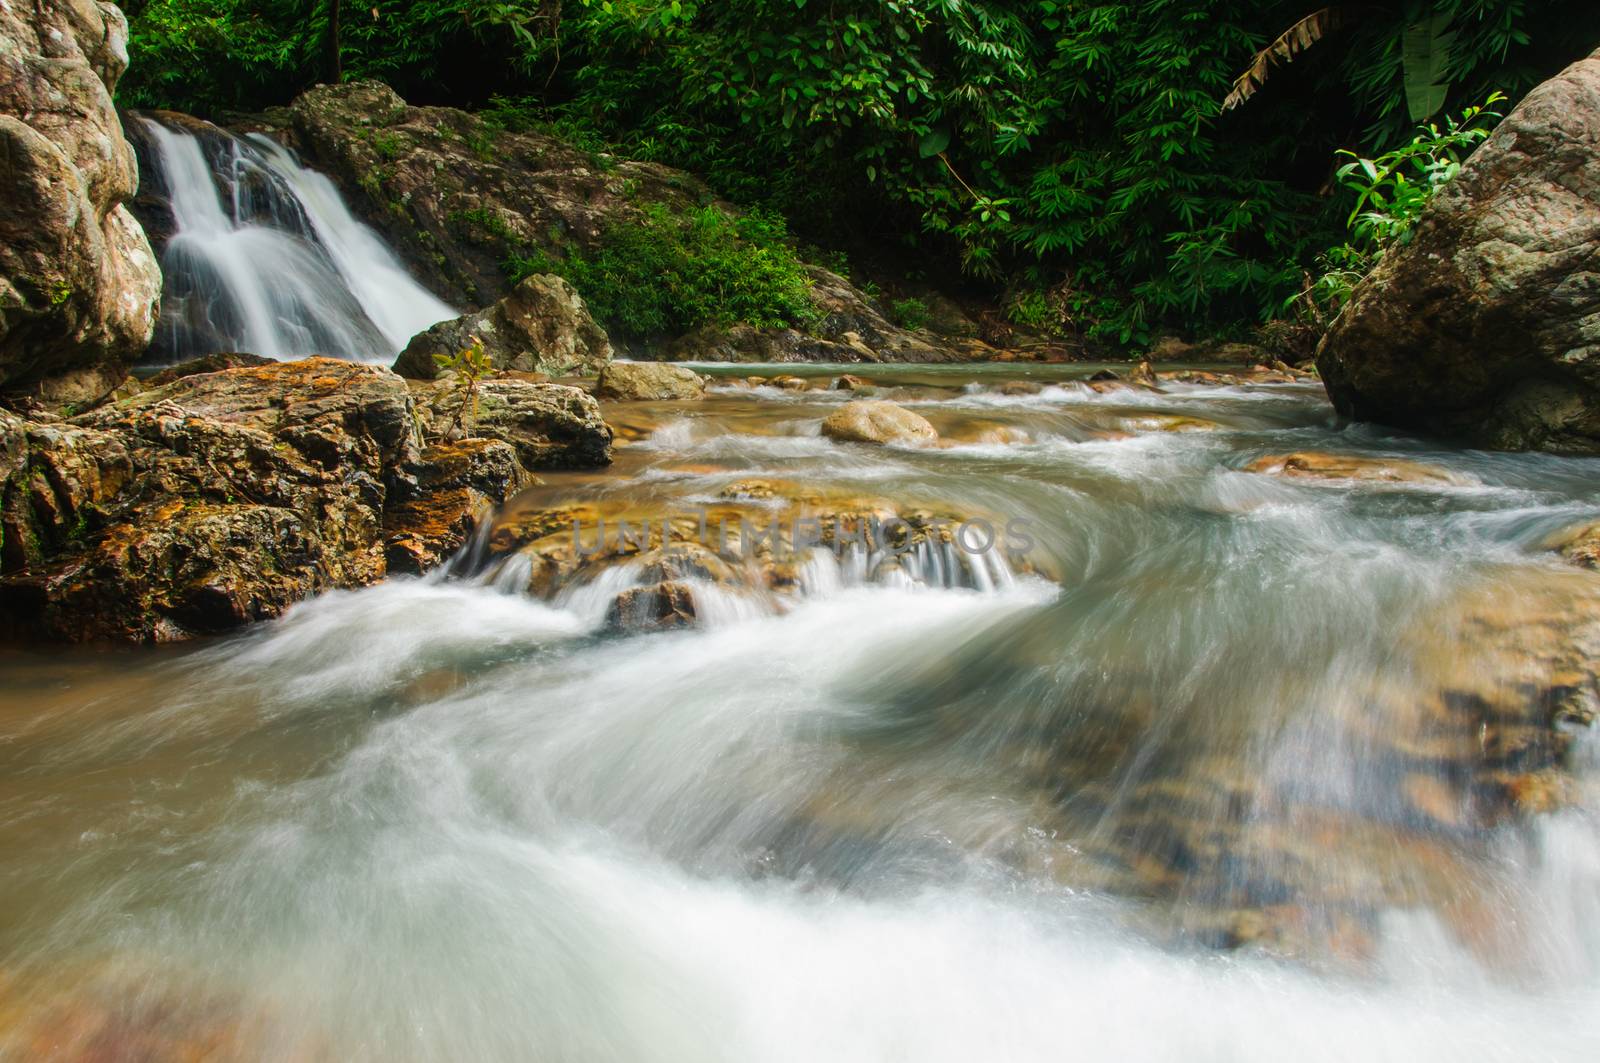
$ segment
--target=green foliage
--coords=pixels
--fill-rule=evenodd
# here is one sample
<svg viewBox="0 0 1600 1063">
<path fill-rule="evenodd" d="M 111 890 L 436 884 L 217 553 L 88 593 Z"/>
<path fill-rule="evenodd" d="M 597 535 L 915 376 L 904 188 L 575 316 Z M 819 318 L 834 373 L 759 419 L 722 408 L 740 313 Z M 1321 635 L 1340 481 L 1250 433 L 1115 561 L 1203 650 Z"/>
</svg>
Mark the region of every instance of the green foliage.
<svg viewBox="0 0 1600 1063">
<path fill-rule="evenodd" d="M 499 213 L 487 207 L 479 207 L 453 211 L 448 217 L 450 221 L 478 230 L 492 237 L 511 243 L 517 239 L 517 235 Z"/>
<path fill-rule="evenodd" d="M 923 328 L 930 319 L 930 309 L 923 299 L 915 297 L 908 297 L 893 302 L 889 308 L 891 320 L 901 327 L 913 330 Z"/>
<path fill-rule="evenodd" d="M 573 250 L 563 259 L 538 251 L 512 253 L 506 270 L 514 281 L 535 273 L 556 273 L 574 284 L 597 319 L 609 329 L 637 340 L 677 335 L 706 324 L 807 327 L 818 319 L 805 268 L 788 243 L 783 221 L 758 212 L 736 218 L 711 205 L 682 215 L 652 203 L 637 222 L 615 224 L 607 230 L 595 251 L 587 254 Z"/>
<path fill-rule="evenodd" d="M 1335 171 L 1339 183 L 1355 197 L 1346 222 L 1351 239 L 1319 256 L 1319 277 L 1309 288 L 1288 301 L 1289 308 L 1299 304 L 1317 320 L 1329 320 L 1348 299 L 1353 286 L 1376 266 L 1388 248 L 1409 241 L 1415 224 L 1434 195 L 1457 174 L 1464 159 L 1489 134 L 1490 128 L 1502 115 L 1490 109 L 1505 100 L 1503 93 L 1491 93 L 1483 104 L 1466 107 L 1459 119 L 1446 117 L 1443 122 L 1421 126 L 1410 142 L 1370 159 L 1343 148 L 1336 155 L 1350 159 Z"/>
<path fill-rule="evenodd" d="M 960 270 L 997 291 L 1050 293 L 1046 304 L 1013 302 L 1011 313 L 1094 338 L 1137 345 L 1160 331 L 1223 331 L 1279 313 L 1324 249 L 1343 239 L 1340 212 L 1327 195 L 1330 154 L 1343 145 L 1368 156 L 1406 137 L 1413 113 L 1440 113 L 1501 88 L 1513 99 L 1600 40 L 1600 6 L 1588 0 L 1419 0 L 1327 7 L 1301 0 L 553 0 L 381 0 L 347 11 L 338 52 L 345 77 L 382 77 L 411 99 L 480 107 L 485 121 L 471 149 L 494 160 L 501 131 L 541 130 L 578 144 L 603 169 L 620 156 L 673 163 L 703 175 L 721 197 L 781 213 L 816 243 L 893 243 L 937 274 Z M 123 84 L 123 102 L 207 111 L 282 102 L 326 73 L 327 0 L 153 0 L 131 7 L 133 68 Z M 1249 105 L 1222 112 L 1240 70 L 1248 71 Z M 639 327 L 673 315 L 632 305 Z"/>
<path fill-rule="evenodd" d="M 453 354 L 435 354 L 432 358 L 437 369 L 449 378 L 449 394 L 457 399 L 457 411 L 452 421 L 452 431 L 470 432 L 475 428 L 479 407 L 479 384 L 493 372 L 493 365 L 480 340 L 473 336 L 473 343 L 468 347 Z"/>
<path fill-rule="evenodd" d="M 1337 153 L 1353 160 L 1339 167 L 1335 174 L 1341 184 L 1357 193 L 1356 203 L 1347 220 L 1357 240 L 1381 249 L 1394 241 L 1405 241 L 1424 206 L 1442 186 L 1455 177 L 1465 156 L 1489 134 L 1489 127 L 1503 115 L 1488 109 L 1505 100 L 1504 93 L 1492 93 L 1483 104 L 1466 108 L 1460 119 L 1446 118 L 1442 126 L 1436 123 L 1424 125 L 1409 143 L 1371 160 L 1346 149 Z"/>
</svg>

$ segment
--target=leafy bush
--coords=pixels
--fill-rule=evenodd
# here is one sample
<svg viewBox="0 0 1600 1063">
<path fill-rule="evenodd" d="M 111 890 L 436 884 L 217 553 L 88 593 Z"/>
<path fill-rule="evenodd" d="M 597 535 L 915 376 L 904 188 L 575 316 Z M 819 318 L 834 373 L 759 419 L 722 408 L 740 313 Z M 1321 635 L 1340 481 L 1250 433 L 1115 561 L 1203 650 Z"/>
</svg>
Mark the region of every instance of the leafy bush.
<svg viewBox="0 0 1600 1063">
<path fill-rule="evenodd" d="M 538 251 L 512 253 L 506 270 L 514 281 L 535 273 L 557 273 L 574 285 L 598 320 L 611 330 L 633 339 L 648 339 L 680 335 L 706 324 L 725 325 L 744 323 L 760 327 L 807 326 L 819 319 L 804 266 L 787 243 L 786 229 L 780 219 L 758 213 L 734 217 L 711 205 L 680 215 L 659 204 L 647 205 L 639 222 L 612 224 L 593 252 L 570 251 L 563 259 Z"/>
<path fill-rule="evenodd" d="M 930 319 L 930 310 L 925 301 L 916 297 L 908 297 L 894 302 L 890 307 L 890 318 L 898 325 L 904 328 L 913 330 L 923 328 Z"/>
<path fill-rule="evenodd" d="M 1372 157 L 1418 121 L 1503 89 L 1513 98 L 1585 53 L 1600 36 L 1600 5 L 1591 0 L 1411 0 L 1381 5 L 1314 5 L 1297 0 L 580 0 L 399 0 L 347 6 L 335 40 L 330 0 L 148 0 L 131 3 L 133 65 L 120 90 L 123 103 L 207 112 L 282 103 L 316 80 L 379 76 L 414 101 L 486 108 L 492 124 L 473 150 L 494 159 L 494 128 L 537 128 L 579 143 L 604 168 L 615 154 L 679 165 L 702 175 L 725 199 L 780 212 L 817 243 L 899 245 L 936 275 L 961 269 L 997 291 L 1048 291 L 1051 327 L 1131 345 L 1167 330 L 1223 332 L 1280 312 L 1324 249 L 1343 240 L 1340 212 L 1327 195 L 1332 151 L 1343 145 Z"/>
<path fill-rule="evenodd" d="M 1408 242 L 1417 221 L 1435 194 L 1456 176 L 1465 157 L 1489 134 L 1490 128 L 1502 115 L 1489 109 L 1505 100 L 1503 93 L 1491 93 L 1483 104 L 1467 107 L 1458 119 L 1447 116 L 1442 123 L 1425 123 L 1409 143 L 1370 159 L 1343 148 L 1336 154 L 1351 160 L 1337 168 L 1335 176 L 1344 189 L 1356 195 L 1346 223 L 1351 239 L 1319 256 L 1320 274 L 1311 286 L 1288 301 L 1287 307 L 1298 305 L 1316 321 L 1328 321 L 1347 301 L 1353 287 L 1377 265 L 1388 248 Z"/>
</svg>

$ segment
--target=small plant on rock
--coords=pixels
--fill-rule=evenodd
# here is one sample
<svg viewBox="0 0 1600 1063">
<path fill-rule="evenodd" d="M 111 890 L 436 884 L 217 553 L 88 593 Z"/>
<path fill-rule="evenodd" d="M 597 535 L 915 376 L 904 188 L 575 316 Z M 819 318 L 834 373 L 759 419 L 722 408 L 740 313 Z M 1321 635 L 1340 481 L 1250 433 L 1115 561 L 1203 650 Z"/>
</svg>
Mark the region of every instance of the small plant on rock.
<svg viewBox="0 0 1600 1063">
<path fill-rule="evenodd" d="M 474 430 L 479 408 L 479 385 L 493 370 L 493 365 L 479 338 L 473 337 L 472 345 L 451 355 L 435 353 L 433 360 L 440 373 L 449 375 L 449 393 L 457 399 L 457 409 L 447 436 L 468 435 Z"/>
</svg>

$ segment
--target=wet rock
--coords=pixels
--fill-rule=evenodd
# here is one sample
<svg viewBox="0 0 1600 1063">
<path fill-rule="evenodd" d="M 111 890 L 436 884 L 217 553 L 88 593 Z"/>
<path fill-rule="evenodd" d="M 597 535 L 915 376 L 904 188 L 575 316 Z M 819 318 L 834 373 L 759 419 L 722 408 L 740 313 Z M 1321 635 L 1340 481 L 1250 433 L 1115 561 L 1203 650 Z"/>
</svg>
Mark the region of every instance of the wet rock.
<svg viewBox="0 0 1600 1063">
<path fill-rule="evenodd" d="M 1549 547 L 1559 552 L 1563 558 L 1577 565 L 1592 569 L 1600 569 L 1600 523 L 1567 530 L 1554 538 Z"/>
<path fill-rule="evenodd" d="M 1027 431 L 1017 426 L 987 421 L 972 421 L 960 424 L 948 429 L 943 435 L 941 442 L 982 445 L 1029 443 L 1030 437 Z"/>
<path fill-rule="evenodd" d="M 415 459 L 402 465 L 393 480 L 392 497 L 383 514 L 385 560 L 389 571 L 419 574 L 438 565 L 461 548 L 492 509 L 530 481 L 513 447 L 505 442 L 481 437 L 426 446 Z"/>
<path fill-rule="evenodd" d="M 1131 383 L 1148 386 L 1153 388 L 1157 386 L 1158 382 L 1150 359 L 1146 358 L 1140 361 L 1130 373 L 1128 378 Z"/>
<path fill-rule="evenodd" d="M 696 608 L 693 590 L 682 582 L 665 581 L 649 587 L 636 588 L 620 593 L 609 606 L 604 623 L 608 630 L 633 632 L 688 627 L 695 622 Z"/>
<path fill-rule="evenodd" d="M 436 381 L 411 385 L 422 410 L 423 429 L 429 442 L 445 441 L 451 433 L 499 440 L 512 445 L 522 466 L 528 470 L 599 467 L 610 463 L 612 435 L 594 398 L 580 388 L 503 376 L 480 381 L 476 389 L 476 415 L 462 416 L 462 403 L 468 400 L 451 375 Z"/>
<path fill-rule="evenodd" d="M 863 388 L 871 388 L 871 384 L 863 378 L 849 374 L 845 374 L 840 376 L 833 386 L 835 390 L 859 390 Z"/>
<path fill-rule="evenodd" d="M 494 368 L 559 375 L 587 375 L 599 371 L 611 360 L 612 348 L 605 331 L 595 323 L 577 291 L 561 277 L 539 274 L 524 279 L 503 298 L 485 310 L 436 324 L 413 338 L 394 363 L 394 370 L 407 378 L 433 379 L 440 373 L 434 356 L 451 357 L 479 343 Z"/>
<path fill-rule="evenodd" d="M 924 445 L 937 441 L 938 433 L 925 418 L 892 402 L 880 400 L 851 401 L 823 421 L 821 434 L 837 441 L 875 444 Z"/>
<path fill-rule="evenodd" d="M 526 480 L 515 444 L 478 438 L 420 449 L 420 425 L 407 384 L 387 369 L 323 358 L 193 373 L 69 421 L 41 422 L 0 415 L 0 624 L 16 635 L 73 640 L 163 641 L 217 632 L 276 615 L 313 592 L 372 583 L 389 569 L 420 572 L 463 543 L 485 506 L 502 500 Z M 563 389 L 592 406 L 594 401 L 575 389 Z"/>
<path fill-rule="evenodd" d="M 1119 418 L 1116 423 L 1123 429 L 1134 432 L 1158 432 L 1181 433 L 1220 430 L 1222 425 L 1209 419 L 1177 414 L 1145 413 L 1135 416 Z"/>
<path fill-rule="evenodd" d="M 1467 486 L 1477 483 L 1474 478 L 1439 467 L 1398 458 L 1384 458 L 1331 454 L 1319 452 L 1299 452 L 1285 455 L 1267 455 L 1252 461 L 1244 467 L 1245 471 L 1301 479 L 1332 481 L 1459 486 Z"/>
<path fill-rule="evenodd" d="M 272 364 L 272 359 L 253 354 L 234 352 L 223 352 L 202 356 L 161 370 L 144 381 L 144 387 L 161 387 L 184 377 L 236 368 L 256 367 Z"/>
<path fill-rule="evenodd" d="M 1408 242 L 1389 251 L 1375 271 L 1360 284 L 1318 348 L 1317 365 L 1339 413 L 1351 418 L 1430 430 L 1501 449 L 1540 449 L 1577 454 L 1600 453 L 1600 129 L 1600 58 L 1598 51 L 1527 94 L 1425 209 Z"/>
<path fill-rule="evenodd" d="M 28 465 L 5 486 L 4 621 L 14 632 L 51 638 L 156 641 L 218 631 L 279 614 L 292 603 L 322 589 L 368 584 L 384 574 L 379 525 L 390 477 L 416 454 L 412 403 L 402 380 L 387 371 L 326 358 L 184 377 L 64 424 L 30 425 Z"/>
<path fill-rule="evenodd" d="M 641 362 L 615 362 L 605 367 L 601 373 L 594 392 L 599 398 L 614 401 L 657 401 L 697 399 L 703 397 L 706 387 L 705 378 L 687 368 L 667 363 Z"/>
<path fill-rule="evenodd" d="M 157 314 L 162 277 L 143 232 L 124 205 L 138 185 L 134 152 L 124 137 L 110 94 L 127 65 L 127 22 L 116 6 L 91 0 L 62 0 L 48 4 L 0 4 L 0 157 L 6 161 L 0 184 L 0 391 L 28 391 L 49 402 L 81 406 L 104 398 L 126 375 L 127 367 L 150 341 Z"/>
</svg>

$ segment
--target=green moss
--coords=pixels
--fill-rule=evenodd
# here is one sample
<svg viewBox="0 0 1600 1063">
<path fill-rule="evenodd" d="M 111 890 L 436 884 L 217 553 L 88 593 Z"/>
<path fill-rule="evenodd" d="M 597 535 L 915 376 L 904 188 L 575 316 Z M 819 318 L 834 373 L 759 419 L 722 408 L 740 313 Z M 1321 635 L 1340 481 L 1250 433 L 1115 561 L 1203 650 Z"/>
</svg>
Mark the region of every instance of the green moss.
<svg viewBox="0 0 1600 1063">
<path fill-rule="evenodd" d="M 392 134 L 375 133 L 370 137 L 374 149 L 381 158 L 392 161 L 400 155 L 402 148 L 400 139 Z"/>
<path fill-rule="evenodd" d="M 810 283 L 803 264 L 789 244 L 782 221 L 762 213 L 733 217 L 712 206 L 678 214 L 656 203 L 646 208 L 641 219 L 610 223 L 597 250 L 587 253 L 571 251 L 562 258 L 540 250 L 512 251 L 504 265 L 513 282 L 536 273 L 556 273 L 572 283 L 605 327 L 638 340 L 683 334 L 703 325 L 749 324 L 759 327 L 809 327 L 821 317 L 810 297 Z"/>
<path fill-rule="evenodd" d="M 449 221 L 455 224 L 476 229 L 487 235 L 509 242 L 517 242 L 517 236 L 500 214 L 486 207 L 478 207 L 469 209 L 453 211 L 448 217 Z"/>
</svg>

